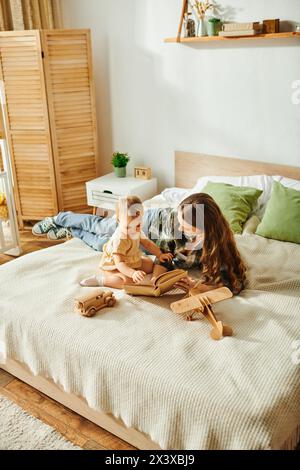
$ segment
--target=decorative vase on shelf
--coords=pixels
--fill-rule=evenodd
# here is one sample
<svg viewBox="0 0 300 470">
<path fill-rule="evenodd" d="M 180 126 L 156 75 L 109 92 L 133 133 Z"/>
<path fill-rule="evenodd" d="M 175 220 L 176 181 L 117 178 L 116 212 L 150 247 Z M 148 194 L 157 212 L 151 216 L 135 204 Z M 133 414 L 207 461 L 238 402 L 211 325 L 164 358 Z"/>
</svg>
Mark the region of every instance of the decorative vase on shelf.
<svg viewBox="0 0 300 470">
<path fill-rule="evenodd" d="M 126 167 L 114 167 L 114 171 L 116 176 L 120 178 L 122 178 L 126 177 Z"/>
<path fill-rule="evenodd" d="M 208 36 L 207 35 L 207 31 L 205 19 L 203 18 L 204 19 L 199 19 L 198 26 L 197 36 L 200 37 Z"/>
<path fill-rule="evenodd" d="M 220 31 L 221 31 L 221 20 L 217 18 L 210 18 L 207 23 L 207 30 L 208 36 L 218 36 Z"/>
<path fill-rule="evenodd" d="M 196 31 L 195 22 L 193 18 L 192 17 L 192 13 L 187 13 L 185 14 L 184 23 L 184 37 L 186 38 L 195 37 L 196 35 Z"/>
</svg>

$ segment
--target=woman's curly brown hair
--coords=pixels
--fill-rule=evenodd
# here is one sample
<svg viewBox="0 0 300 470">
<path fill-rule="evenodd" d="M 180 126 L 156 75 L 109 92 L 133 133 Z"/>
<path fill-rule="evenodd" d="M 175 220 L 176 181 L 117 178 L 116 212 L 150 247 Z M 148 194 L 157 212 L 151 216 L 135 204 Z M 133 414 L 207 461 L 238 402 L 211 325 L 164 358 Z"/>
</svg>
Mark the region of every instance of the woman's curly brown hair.
<svg viewBox="0 0 300 470">
<path fill-rule="evenodd" d="M 214 199 L 207 194 L 203 193 L 198 193 L 190 196 L 180 203 L 179 209 L 184 220 L 189 224 L 197 228 L 203 229 L 203 227 L 197 227 L 199 224 L 198 210 L 202 207 L 202 213 L 204 208 L 204 240 L 201 259 L 202 269 L 202 278 L 203 282 L 214 285 L 218 285 L 222 283 L 221 270 L 222 266 L 226 266 L 228 280 L 234 293 L 239 293 L 244 287 L 246 276 L 246 268 L 239 252 L 237 248 L 233 233 L 230 228 L 228 223 Z"/>
</svg>

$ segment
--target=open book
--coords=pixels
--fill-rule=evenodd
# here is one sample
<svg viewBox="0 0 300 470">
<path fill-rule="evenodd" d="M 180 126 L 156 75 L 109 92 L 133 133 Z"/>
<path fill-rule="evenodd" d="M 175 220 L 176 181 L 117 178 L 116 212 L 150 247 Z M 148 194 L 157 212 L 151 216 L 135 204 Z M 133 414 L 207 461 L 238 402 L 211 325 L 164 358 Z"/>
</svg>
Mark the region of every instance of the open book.
<svg viewBox="0 0 300 470">
<path fill-rule="evenodd" d="M 146 276 L 142 282 L 138 284 L 134 285 L 125 285 L 124 288 L 125 292 L 132 295 L 141 296 L 147 296 L 158 297 L 173 289 L 175 284 L 182 279 L 188 275 L 187 271 L 177 269 L 162 274 L 153 281 L 151 275 Z"/>
</svg>

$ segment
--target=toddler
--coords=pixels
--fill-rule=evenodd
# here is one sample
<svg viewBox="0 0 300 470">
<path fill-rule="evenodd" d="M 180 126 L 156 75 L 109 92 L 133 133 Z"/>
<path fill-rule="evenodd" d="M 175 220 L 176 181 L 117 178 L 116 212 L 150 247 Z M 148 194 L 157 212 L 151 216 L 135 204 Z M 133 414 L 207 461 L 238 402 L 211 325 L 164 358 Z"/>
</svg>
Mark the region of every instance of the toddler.
<svg viewBox="0 0 300 470">
<path fill-rule="evenodd" d="M 118 227 L 111 238 L 103 247 L 103 253 L 100 265 L 99 273 L 87 279 L 81 281 L 80 285 L 89 287 L 104 286 L 117 289 L 122 289 L 125 284 L 137 284 L 142 283 L 147 274 L 151 274 L 153 279 L 167 270 L 164 267 L 154 263 L 150 257 L 143 255 L 140 249 L 140 244 L 150 253 L 156 256 L 159 263 L 163 263 L 170 262 L 174 256 L 170 253 L 164 253 L 150 240 L 145 235 L 142 231 L 142 226 L 143 208 L 141 200 L 135 196 L 130 196 L 120 199 L 117 206 L 116 215 L 118 223 Z"/>
</svg>

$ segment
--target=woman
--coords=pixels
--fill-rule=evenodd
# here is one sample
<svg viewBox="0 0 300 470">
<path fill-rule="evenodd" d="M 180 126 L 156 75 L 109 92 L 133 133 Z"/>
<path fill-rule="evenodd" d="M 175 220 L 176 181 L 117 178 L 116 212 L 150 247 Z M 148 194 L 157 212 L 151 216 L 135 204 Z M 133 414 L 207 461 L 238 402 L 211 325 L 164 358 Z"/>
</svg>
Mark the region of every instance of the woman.
<svg viewBox="0 0 300 470">
<path fill-rule="evenodd" d="M 179 229 L 188 237 L 193 236 L 201 242 L 202 240 L 202 246 L 200 260 L 194 263 L 201 268 L 201 279 L 204 286 L 203 290 L 209 290 L 214 287 L 228 286 L 234 294 L 238 294 L 244 287 L 246 279 L 246 269 L 238 250 L 236 244 L 233 233 L 230 228 L 219 207 L 211 197 L 204 193 L 198 193 L 187 197 L 179 206 L 178 213 Z M 203 218 L 203 227 L 200 219 L 200 227 L 197 218 L 200 207 L 200 213 L 203 206 L 204 217 Z M 188 288 L 194 287 L 196 281 L 192 279 L 188 279 Z"/>
<path fill-rule="evenodd" d="M 203 291 L 218 287 L 225 286 L 230 288 L 234 294 L 238 294 L 244 287 L 246 269 L 237 248 L 233 234 L 219 207 L 211 197 L 204 193 L 197 193 L 190 196 L 181 202 L 177 210 L 171 209 L 149 209 L 145 211 L 143 229 L 146 235 L 160 247 L 162 251 L 172 253 L 174 257 L 172 263 L 163 265 L 168 269 L 181 268 L 187 269 L 200 268 Z M 34 226 L 33 233 L 39 235 L 49 232 L 66 234 L 69 229 L 73 236 L 81 239 L 94 249 L 101 251 L 103 246 L 109 239 L 116 229 L 117 223 L 115 217 L 105 218 L 96 216 L 61 213 L 54 218 L 47 218 Z M 188 289 L 194 287 L 197 281 L 191 278 L 187 278 L 179 284 L 181 288 Z"/>
</svg>

